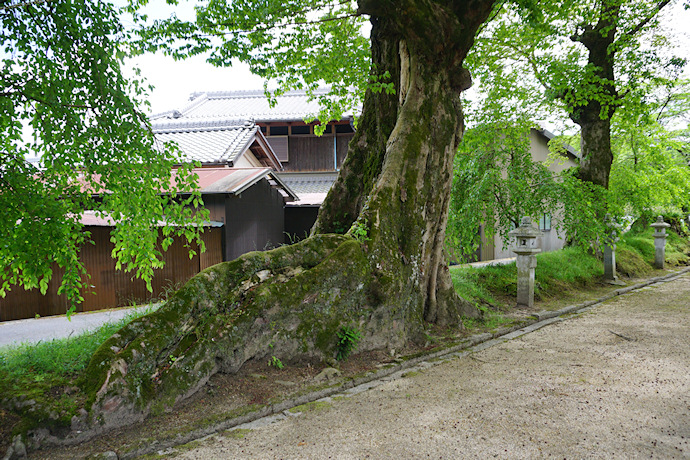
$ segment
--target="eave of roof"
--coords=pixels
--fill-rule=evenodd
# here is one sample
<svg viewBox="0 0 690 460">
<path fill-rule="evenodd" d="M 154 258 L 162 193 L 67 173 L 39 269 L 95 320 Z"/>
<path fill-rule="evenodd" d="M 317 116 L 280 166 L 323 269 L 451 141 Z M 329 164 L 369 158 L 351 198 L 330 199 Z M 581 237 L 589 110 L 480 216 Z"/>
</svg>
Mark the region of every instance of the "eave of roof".
<svg viewBox="0 0 690 460">
<path fill-rule="evenodd" d="M 111 227 L 117 225 L 110 215 L 90 210 L 88 210 L 83 212 L 80 218 L 80 223 L 85 226 L 98 227 Z M 205 227 L 220 227 L 224 225 L 222 222 L 214 221 L 206 221 L 201 224 Z M 158 226 L 162 226 L 166 225 L 166 221 L 159 221 L 155 224 Z"/>
<path fill-rule="evenodd" d="M 211 119 L 204 119 L 160 119 L 152 122 L 152 129 L 154 133 L 161 142 L 176 142 L 188 161 L 198 161 L 205 165 L 224 164 L 232 166 L 247 152 L 254 143 L 258 145 L 268 163 L 276 170 L 282 170 L 282 165 L 259 129 L 252 121 L 233 118 Z"/>
<path fill-rule="evenodd" d="M 171 119 L 193 119 L 240 118 L 251 119 L 257 122 L 273 122 L 280 121 L 287 122 L 302 121 L 306 118 L 318 114 L 320 107 L 317 97 L 329 93 L 329 88 L 319 88 L 314 93 L 315 99 L 310 100 L 305 91 L 289 91 L 277 97 L 275 106 L 271 107 L 263 90 L 235 91 L 200 92 L 192 93 L 190 103 L 179 110 L 173 110 L 153 115 L 150 120 Z M 343 114 L 342 120 L 350 120 L 354 114 Z"/>
<path fill-rule="evenodd" d="M 579 153 L 573 147 L 568 144 L 562 144 L 565 149 L 566 153 L 573 157 L 579 161 L 581 157 Z M 550 141 L 557 137 L 555 134 L 543 128 L 539 128 L 535 130 L 543 135 Z"/>
</svg>

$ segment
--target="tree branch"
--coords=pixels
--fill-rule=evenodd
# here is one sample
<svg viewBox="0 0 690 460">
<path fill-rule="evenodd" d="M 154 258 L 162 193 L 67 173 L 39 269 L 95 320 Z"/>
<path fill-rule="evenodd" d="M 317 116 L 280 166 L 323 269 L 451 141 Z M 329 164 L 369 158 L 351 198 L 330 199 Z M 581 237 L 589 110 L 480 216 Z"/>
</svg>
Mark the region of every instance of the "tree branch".
<svg viewBox="0 0 690 460">
<path fill-rule="evenodd" d="M 517 55 L 522 57 L 527 63 L 531 67 L 536 79 L 543 87 L 549 91 L 553 91 L 553 89 L 545 80 L 539 71 L 536 60 L 533 54 L 524 51 L 515 45 L 512 42 L 508 44 L 508 47 L 514 51 Z"/>
<path fill-rule="evenodd" d="M 21 2 L 1 7 L 0 8 L 0 12 L 7 11 L 11 11 L 11 10 L 25 6 L 41 4 L 50 2 L 52 0 L 30 0 L 28 1 Z"/>
<path fill-rule="evenodd" d="M 634 27 L 630 30 L 624 33 L 623 35 L 629 38 L 635 35 L 659 13 L 662 8 L 668 4 L 672 0 L 662 0 L 652 12 L 649 16 L 645 18 L 641 21 Z"/>
</svg>

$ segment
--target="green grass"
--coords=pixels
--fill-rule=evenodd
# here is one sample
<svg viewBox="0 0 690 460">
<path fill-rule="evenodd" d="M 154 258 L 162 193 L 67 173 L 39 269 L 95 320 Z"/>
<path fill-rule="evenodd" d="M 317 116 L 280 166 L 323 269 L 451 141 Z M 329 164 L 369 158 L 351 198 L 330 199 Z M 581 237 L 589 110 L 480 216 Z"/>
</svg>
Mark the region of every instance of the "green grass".
<svg viewBox="0 0 690 460">
<path fill-rule="evenodd" d="M 21 380 L 28 376 L 35 381 L 39 381 L 56 377 L 70 377 L 78 373 L 86 367 L 91 356 L 100 345 L 115 332 L 133 320 L 155 310 L 154 306 L 134 309 L 124 318 L 116 322 L 105 324 L 96 330 L 65 338 L 0 347 L 0 382 L 3 375 Z"/>
<path fill-rule="evenodd" d="M 502 321 L 502 314 L 510 309 L 508 305 L 516 297 L 517 285 L 517 271 L 514 263 L 508 265 L 479 267 L 455 266 L 450 268 L 452 279 L 456 290 L 461 297 L 473 303 L 485 313 L 482 321 L 468 321 L 467 327 L 494 327 Z M 586 250 L 578 247 L 569 247 L 561 250 L 537 255 L 537 268 L 535 274 L 535 300 L 542 300 L 561 296 L 569 291 L 577 291 L 600 282 L 603 272 L 603 264 L 601 260 Z M 655 252 L 652 228 L 643 228 L 642 230 L 629 232 L 623 236 L 617 245 L 616 257 L 618 274 L 631 277 L 648 275 L 654 271 L 653 265 Z M 668 232 L 666 251 L 666 262 L 668 266 L 682 265 L 690 263 L 690 240 L 673 232 Z"/>
<path fill-rule="evenodd" d="M 135 319 L 153 311 L 158 306 L 149 306 L 131 311 L 123 320 L 104 325 L 91 332 L 87 332 L 67 338 L 0 347 L 0 398 L 22 405 L 14 408 L 13 412 L 22 418 L 19 424 L 12 427 L 15 433 L 24 432 L 40 424 L 46 424 L 61 427 L 69 426 L 72 418 L 83 404 L 85 395 L 79 391 L 76 382 L 82 371 L 88 364 L 95 350 L 108 338 L 123 326 Z M 0 423 L 7 422 L 3 418 Z"/>
<path fill-rule="evenodd" d="M 562 250 L 537 255 L 537 266 L 535 284 L 535 298 L 539 299 L 559 295 L 565 289 L 576 289 L 585 287 L 596 282 L 603 273 L 603 267 L 601 261 L 579 248 L 570 247 Z M 517 288 L 517 271 L 514 263 L 502 266 L 489 266 L 476 268 L 461 266 L 451 267 L 451 274 L 456 290 L 461 297 L 473 301 L 479 306 L 483 305 L 497 305 L 496 298 L 509 297 L 515 297 Z"/>
<path fill-rule="evenodd" d="M 655 250 L 653 232 L 653 228 L 646 228 L 629 232 L 623 235 L 618 244 L 617 257 L 618 263 L 620 249 L 634 252 L 642 258 L 644 262 L 650 265 L 650 271 L 655 257 Z M 674 232 L 667 230 L 667 235 L 665 255 L 666 263 L 670 266 L 687 265 L 690 261 L 690 240 L 686 237 L 681 236 Z M 623 261 L 623 266 L 621 272 L 625 273 L 625 261 Z M 635 266 L 640 266 L 639 261 L 635 261 Z"/>
</svg>

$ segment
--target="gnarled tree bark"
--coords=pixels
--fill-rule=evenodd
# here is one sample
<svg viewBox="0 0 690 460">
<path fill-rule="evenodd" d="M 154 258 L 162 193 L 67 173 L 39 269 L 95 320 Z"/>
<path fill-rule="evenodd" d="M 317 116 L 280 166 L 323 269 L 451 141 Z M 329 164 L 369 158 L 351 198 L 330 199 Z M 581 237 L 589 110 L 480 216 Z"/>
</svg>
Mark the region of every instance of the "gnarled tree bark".
<svg viewBox="0 0 690 460">
<path fill-rule="evenodd" d="M 164 410 L 198 390 L 214 372 L 234 372 L 248 359 L 275 356 L 284 360 L 303 357 L 326 357 L 334 354 L 339 327 L 352 326 L 362 332 L 361 350 L 398 346 L 421 335 L 425 320 L 440 325 L 460 324 L 462 316 L 477 316 L 477 310 L 455 294 L 443 256 L 443 250 L 453 159 L 464 129 L 459 94 L 470 86 L 469 73 L 461 67 L 479 26 L 488 17 L 494 0 L 437 1 L 425 0 L 360 0 L 360 13 L 371 15 L 373 68 L 379 73 L 388 69 L 395 81 L 396 95 L 367 92 L 361 122 L 336 185 L 327 198 L 311 237 L 297 244 L 262 253 L 250 253 L 234 261 L 214 266 L 196 276 L 158 311 L 131 324 L 106 341 L 92 359 L 82 386 L 89 396 L 90 420 L 105 430 L 145 417 L 150 411 Z M 345 236 L 330 233 L 341 227 L 351 228 Z"/>
</svg>

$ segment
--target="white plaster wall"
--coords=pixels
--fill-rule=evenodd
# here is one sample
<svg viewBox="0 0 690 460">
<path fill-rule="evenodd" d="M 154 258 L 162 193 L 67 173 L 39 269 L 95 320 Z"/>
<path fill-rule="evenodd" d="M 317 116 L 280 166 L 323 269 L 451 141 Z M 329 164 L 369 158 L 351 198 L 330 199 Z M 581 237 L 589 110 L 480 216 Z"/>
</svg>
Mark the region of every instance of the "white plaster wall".
<svg viewBox="0 0 690 460">
<path fill-rule="evenodd" d="M 239 168 L 247 168 L 262 167 L 261 164 L 251 152 L 248 150 L 234 163 L 234 167 Z"/>
<path fill-rule="evenodd" d="M 557 173 L 576 165 L 572 159 L 560 156 L 556 159 L 554 155 L 549 156 L 548 140 L 542 133 L 533 129 L 530 132 L 530 147 L 533 161 L 545 162 L 549 170 Z M 556 228 L 560 218 L 560 212 L 558 214 L 551 216 L 551 229 L 542 231 L 542 252 L 548 252 L 562 249 L 565 243 L 565 234 L 558 235 Z M 504 241 L 499 235 L 495 235 L 494 240 L 494 258 L 498 259 L 515 257 L 515 254 L 510 250 L 509 245 L 504 249 Z M 534 225 L 539 225 L 537 220 Z"/>
</svg>

